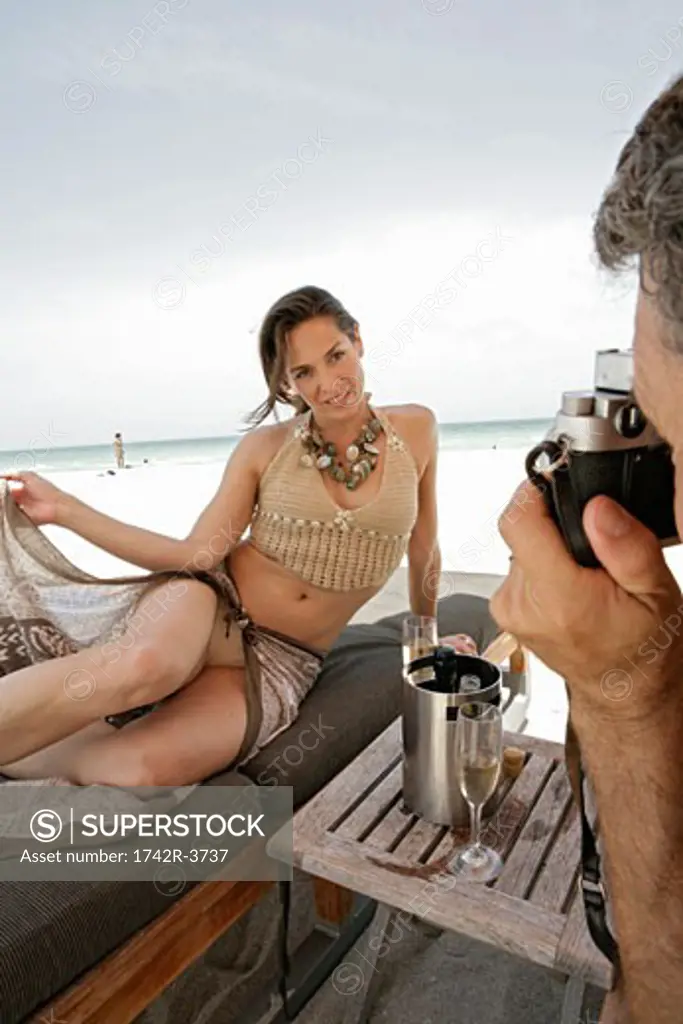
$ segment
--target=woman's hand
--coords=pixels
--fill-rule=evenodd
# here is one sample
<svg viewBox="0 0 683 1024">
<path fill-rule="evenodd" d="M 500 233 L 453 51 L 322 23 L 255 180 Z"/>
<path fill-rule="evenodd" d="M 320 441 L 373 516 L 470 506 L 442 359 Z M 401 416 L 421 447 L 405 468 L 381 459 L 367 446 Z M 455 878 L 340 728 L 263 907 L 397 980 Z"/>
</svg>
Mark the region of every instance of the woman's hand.
<svg viewBox="0 0 683 1024">
<path fill-rule="evenodd" d="M 60 511 L 67 496 L 62 490 L 33 472 L 0 474 L 0 478 L 4 479 L 18 486 L 10 487 L 10 492 L 15 502 L 31 520 L 37 526 L 59 523 Z"/>
<path fill-rule="evenodd" d="M 440 638 L 440 643 L 454 648 L 456 653 L 468 655 L 478 655 L 477 646 L 473 638 L 466 634 L 455 634 Z"/>
</svg>

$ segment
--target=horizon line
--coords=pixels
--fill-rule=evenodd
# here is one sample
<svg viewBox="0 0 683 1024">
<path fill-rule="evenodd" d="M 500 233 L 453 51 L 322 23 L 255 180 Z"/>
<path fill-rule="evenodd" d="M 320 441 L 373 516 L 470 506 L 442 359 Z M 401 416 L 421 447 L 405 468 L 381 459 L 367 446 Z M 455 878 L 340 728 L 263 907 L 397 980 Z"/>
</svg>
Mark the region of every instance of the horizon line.
<svg viewBox="0 0 683 1024">
<path fill-rule="evenodd" d="M 175 444 L 183 442 L 213 441 L 220 440 L 232 440 L 241 436 L 239 433 L 158 438 L 149 438 L 127 441 L 122 430 L 124 445 L 135 446 L 149 444 Z M 494 426 L 498 424 L 537 423 L 546 422 L 554 418 L 550 415 L 546 417 L 522 417 L 515 419 L 504 418 L 492 420 L 471 420 L 438 422 L 438 428 L 452 427 Z M 51 450 L 64 451 L 79 449 L 93 449 L 112 446 L 113 440 L 112 434 L 112 440 L 85 444 L 65 445 L 51 444 Z M 0 456 L 21 453 L 25 449 L 0 449 Z"/>
</svg>

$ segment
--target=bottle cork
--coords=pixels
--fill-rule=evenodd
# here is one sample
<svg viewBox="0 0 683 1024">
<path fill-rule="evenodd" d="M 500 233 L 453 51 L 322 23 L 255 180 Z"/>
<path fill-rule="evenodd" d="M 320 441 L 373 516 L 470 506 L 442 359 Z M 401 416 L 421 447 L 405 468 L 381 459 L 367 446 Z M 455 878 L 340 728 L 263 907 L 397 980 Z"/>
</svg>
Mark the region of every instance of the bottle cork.
<svg viewBox="0 0 683 1024">
<path fill-rule="evenodd" d="M 524 766 L 525 755 L 524 751 L 516 747 L 505 747 L 503 754 L 503 771 L 506 776 L 511 778 L 515 778 L 519 776 Z"/>
</svg>

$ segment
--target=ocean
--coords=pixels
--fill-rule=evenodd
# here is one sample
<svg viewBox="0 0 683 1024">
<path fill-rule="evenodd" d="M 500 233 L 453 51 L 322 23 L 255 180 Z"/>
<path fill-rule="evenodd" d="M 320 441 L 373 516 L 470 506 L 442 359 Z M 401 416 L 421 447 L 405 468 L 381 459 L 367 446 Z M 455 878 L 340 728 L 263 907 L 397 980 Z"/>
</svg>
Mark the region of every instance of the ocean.
<svg viewBox="0 0 683 1024">
<path fill-rule="evenodd" d="M 439 426 L 440 451 L 468 451 L 486 449 L 518 449 L 532 446 L 544 437 L 551 424 L 551 420 L 539 419 L 505 420 L 476 423 L 447 423 Z M 176 439 L 156 441 L 127 441 L 124 434 L 126 464 L 139 467 L 144 461 L 153 466 L 184 465 L 199 465 L 226 461 L 239 439 L 238 434 L 219 437 Z M 111 443 L 76 447 L 52 447 L 19 451 L 0 451 L 0 472 L 16 472 L 30 470 L 40 473 L 86 471 L 101 472 L 116 467 Z"/>
</svg>

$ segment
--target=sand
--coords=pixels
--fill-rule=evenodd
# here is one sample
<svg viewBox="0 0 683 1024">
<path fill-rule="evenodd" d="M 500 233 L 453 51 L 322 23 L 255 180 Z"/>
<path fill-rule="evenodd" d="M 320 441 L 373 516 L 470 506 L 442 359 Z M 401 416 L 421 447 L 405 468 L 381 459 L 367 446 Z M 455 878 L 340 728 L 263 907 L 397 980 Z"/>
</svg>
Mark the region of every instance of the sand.
<svg viewBox="0 0 683 1024">
<path fill-rule="evenodd" d="M 517 484 L 523 477 L 523 452 L 507 450 L 447 451 L 440 454 L 437 490 L 439 514 L 439 534 L 444 568 L 452 571 L 478 573 L 505 572 L 507 567 L 507 549 L 497 533 L 497 519 Z M 190 465 L 139 466 L 110 475 L 90 471 L 46 473 L 47 478 L 99 510 L 127 522 L 173 536 L 185 535 L 218 488 L 224 467 L 222 463 Z M 67 557 L 86 570 L 97 572 L 117 572 L 131 567 L 96 549 L 69 532 L 56 527 L 47 527 L 46 532 Z"/>
<path fill-rule="evenodd" d="M 439 455 L 437 491 L 440 541 L 444 570 L 466 573 L 507 573 L 509 552 L 498 532 L 497 522 L 518 484 L 525 478 L 524 463 L 527 449 L 491 449 L 468 451 L 442 451 Z M 224 467 L 223 463 L 142 465 L 110 475 L 90 471 L 46 473 L 48 479 L 101 511 L 130 523 L 173 536 L 185 536 L 219 485 Z M 47 527 L 46 532 L 67 556 L 85 569 L 95 572 L 118 572 L 131 567 L 93 547 L 69 532 L 56 527 Z M 683 569 L 683 548 L 677 547 L 668 551 L 666 556 L 678 579 Z"/>
</svg>

